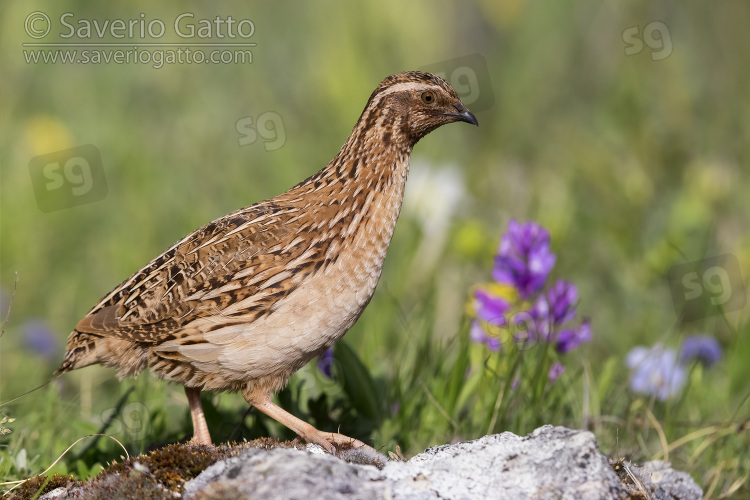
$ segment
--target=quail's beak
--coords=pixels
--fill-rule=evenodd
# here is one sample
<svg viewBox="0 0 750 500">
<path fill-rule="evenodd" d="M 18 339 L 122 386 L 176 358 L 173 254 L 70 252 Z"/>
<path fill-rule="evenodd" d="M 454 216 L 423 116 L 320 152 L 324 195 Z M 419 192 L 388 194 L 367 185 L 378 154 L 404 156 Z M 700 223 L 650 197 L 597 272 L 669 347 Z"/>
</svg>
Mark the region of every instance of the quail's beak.
<svg viewBox="0 0 750 500">
<path fill-rule="evenodd" d="M 456 113 L 450 112 L 443 113 L 443 115 L 452 117 L 456 121 L 461 121 L 472 124 L 478 127 L 478 121 L 474 115 L 459 101 L 459 102 L 453 104 L 454 108 L 458 111 Z"/>
</svg>

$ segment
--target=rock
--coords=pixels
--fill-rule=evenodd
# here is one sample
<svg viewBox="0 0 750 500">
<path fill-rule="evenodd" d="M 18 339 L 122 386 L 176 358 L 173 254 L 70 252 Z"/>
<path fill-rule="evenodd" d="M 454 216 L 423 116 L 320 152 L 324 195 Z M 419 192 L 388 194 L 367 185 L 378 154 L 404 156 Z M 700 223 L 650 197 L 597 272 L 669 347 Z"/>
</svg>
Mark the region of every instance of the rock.
<svg viewBox="0 0 750 500">
<path fill-rule="evenodd" d="M 643 498 L 650 498 L 654 500 L 664 500 L 698 498 L 702 498 L 703 493 L 701 489 L 692 479 L 689 474 L 679 471 L 675 471 L 668 462 L 658 461 L 647 462 L 640 466 L 630 464 L 625 461 L 610 462 L 620 478 L 627 487 L 629 492 L 635 494 L 640 493 Z"/>
<path fill-rule="evenodd" d="M 350 450 L 341 454 L 347 461 L 331 456 L 314 444 L 300 450 L 292 444 L 265 440 L 213 447 L 190 444 L 169 446 L 118 465 L 86 483 L 69 484 L 43 495 L 42 500 L 117 498 L 180 498 L 197 500 L 257 498 L 294 500 L 333 499 L 430 499 L 621 499 L 686 500 L 702 498 L 702 491 L 687 473 L 673 470 L 669 463 L 656 461 L 637 466 L 622 460 L 612 462 L 599 452 L 593 433 L 545 425 L 524 438 L 507 432 L 467 442 L 430 448 L 407 462 L 385 461 L 385 457 Z M 184 481 L 182 471 L 168 464 L 189 464 L 192 479 Z M 66 478 L 58 478 L 58 484 L 65 484 Z M 181 461 L 169 458 L 182 456 Z"/>
<path fill-rule="evenodd" d="M 40 497 L 40 500 L 50 500 L 60 498 L 64 498 L 66 494 L 67 496 L 68 490 L 62 486 L 51 491 Z"/>
<path fill-rule="evenodd" d="M 239 456 L 215 463 L 184 486 L 183 499 L 225 499 L 248 498 L 287 499 L 368 499 L 375 498 L 410 499 L 485 499 L 489 498 L 588 499 L 620 499 L 637 492 L 642 498 L 665 499 L 701 499 L 702 491 L 687 474 L 673 470 L 665 462 L 650 462 L 641 467 L 618 461 L 638 480 L 622 481 L 605 456 L 598 451 L 595 438 L 590 432 L 570 430 L 562 427 L 543 426 L 524 438 L 508 432 L 484 437 L 474 441 L 430 448 L 406 462 L 389 462 L 380 470 L 374 466 L 350 464 L 331 456 L 291 449 L 249 450 Z"/>
<path fill-rule="evenodd" d="M 275 499 L 363 499 L 382 498 L 385 486 L 382 482 L 373 480 L 370 469 L 377 471 L 376 467 L 351 464 L 330 455 L 315 454 L 305 451 L 290 449 L 276 449 L 268 451 L 253 448 L 239 456 L 215 463 L 194 479 L 188 482 L 183 490 L 183 499 L 231 499 L 252 498 Z"/>
</svg>

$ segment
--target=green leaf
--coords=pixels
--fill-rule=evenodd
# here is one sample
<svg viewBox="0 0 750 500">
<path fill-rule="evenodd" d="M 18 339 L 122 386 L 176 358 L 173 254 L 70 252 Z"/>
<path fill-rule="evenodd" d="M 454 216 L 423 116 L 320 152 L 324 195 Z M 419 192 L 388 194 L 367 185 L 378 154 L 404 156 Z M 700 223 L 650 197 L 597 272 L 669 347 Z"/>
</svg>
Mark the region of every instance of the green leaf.
<svg viewBox="0 0 750 500">
<path fill-rule="evenodd" d="M 450 368 L 450 372 L 447 376 L 445 395 L 444 402 L 446 409 L 450 414 L 455 416 L 455 411 L 457 402 L 467 381 L 467 371 L 470 367 L 469 346 L 465 340 L 458 345 L 458 354 L 457 358 Z M 469 337 L 467 333 L 464 337 Z"/>
<path fill-rule="evenodd" d="M 617 357 L 610 357 L 605 363 L 599 375 L 598 380 L 596 385 L 597 389 L 598 401 L 604 401 L 604 397 L 609 392 L 613 380 L 619 365 L 619 361 Z"/>
<path fill-rule="evenodd" d="M 337 376 L 342 377 L 344 390 L 354 407 L 361 415 L 378 423 L 382 421 L 383 411 L 383 396 L 378 389 L 368 370 L 354 351 L 343 341 L 339 341 L 336 345 L 334 351 L 334 358 L 336 365 L 340 370 Z"/>
<path fill-rule="evenodd" d="M 457 398 L 454 408 L 454 415 L 458 414 L 469 401 L 470 399 L 474 400 L 478 393 L 478 388 L 483 378 L 483 372 L 476 370 L 469 374 L 465 381 Z"/>
</svg>

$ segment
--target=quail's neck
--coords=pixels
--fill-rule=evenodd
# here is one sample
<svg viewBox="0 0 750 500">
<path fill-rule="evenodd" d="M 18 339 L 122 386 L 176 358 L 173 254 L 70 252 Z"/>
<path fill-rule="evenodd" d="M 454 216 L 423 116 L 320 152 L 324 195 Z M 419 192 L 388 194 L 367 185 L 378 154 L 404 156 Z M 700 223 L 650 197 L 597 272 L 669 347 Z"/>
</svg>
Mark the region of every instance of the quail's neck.
<svg viewBox="0 0 750 500">
<path fill-rule="evenodd" d="M 383 110 L 365 110 L 346 141 L 338 153 L 320 173 L 322 178 L 347 185 L 354 183 L 382 192 L 394 183 L 404 183 L 408 170 L 409 157 L 415 142 L 404 132 L 406 129 L 401 117 Z"/>
</svg>

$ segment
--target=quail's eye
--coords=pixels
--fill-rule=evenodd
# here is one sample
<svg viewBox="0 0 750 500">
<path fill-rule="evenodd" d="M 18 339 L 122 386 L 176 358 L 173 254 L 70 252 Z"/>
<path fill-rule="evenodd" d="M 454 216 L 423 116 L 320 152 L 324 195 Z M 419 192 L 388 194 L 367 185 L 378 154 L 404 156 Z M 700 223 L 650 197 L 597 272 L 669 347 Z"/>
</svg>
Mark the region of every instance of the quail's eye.
<svg viewBox="0 0 750 500">
<path fill-rule="evenodd" d="M 435 95 L 430 91 L 426 91 L 421 94 L 421 99 L 423 103 L 428 104 L 433 104 L 435 101 Z"/>
</svg>

